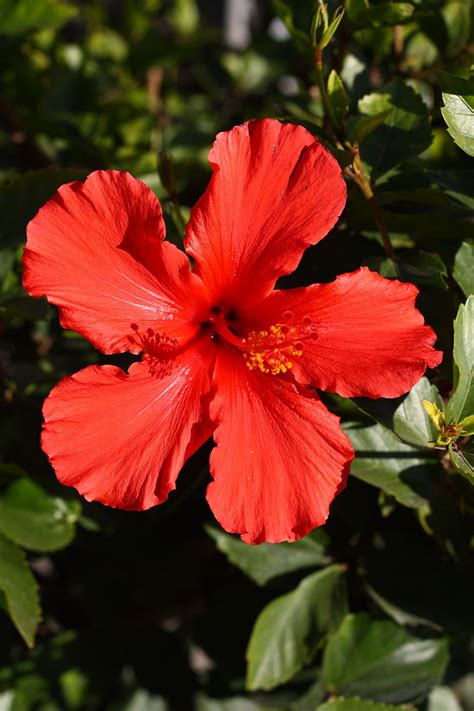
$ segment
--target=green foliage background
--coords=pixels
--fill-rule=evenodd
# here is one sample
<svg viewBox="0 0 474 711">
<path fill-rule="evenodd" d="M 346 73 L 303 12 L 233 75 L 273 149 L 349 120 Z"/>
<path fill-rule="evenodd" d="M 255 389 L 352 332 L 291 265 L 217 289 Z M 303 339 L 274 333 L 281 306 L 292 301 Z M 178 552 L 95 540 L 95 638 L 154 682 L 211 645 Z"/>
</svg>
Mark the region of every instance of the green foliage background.
<svg viewBox="0 0 474 711">
<path fill-rule="evenodd" d="M 5 711 L 180 711 L 391 711 L 411 707 L 428 711 L 473 711 L 473 558 L 474 405 L 473 80 L 470 76 L 474 14 L 471 0 L 346 1 L 344 17 L 332 1 L 317 12 L 311 0 L 256 1 L 248 37 L 237 47 L 226 19 L 226 3 L 187 0 L 0 0 L 0 376 L 1 380 L 0 491 L 0 710 Z M 306 254 L 297 272 L 283 280 L 287 287 L 327 280 L 365 264 L 387 277 L 414 282 L 420 290 L 418 305 L 436 332 L 445 360 L 403 399 L 371 401 L 325 397 L 332 410 L 340 414 L 357 453 L 347 489 L 335 500 L 328 524 L 295 544 L 248 546 L 218 529 L 204 501 L 210 444 L 190 459 L 169 502 L 144 514 L 126 513 L 87 503 L 58 484 L 39 446 L 42 401 L 61 376 L 106 360 L 78 335 L 60 329 L 55 308 L 26 296 L 21 285 L 20 261 L 27 222 L 60 185 L 101 167 L 128 170 L 151 186 L 163 204 L 169 238 L 181 246 L 183 216 L 204 190 L 210 173 L 206 155 L 216 133 L 248 119 L 267 116 L 303 123 L 333 151 L 346 173 L 350 198 L 342 219 L 329 237 Z M 126 368 L 129 358 L 118 356 L 106 359 Z M 430 419 L 424 400 L 437 405 Z M 446 434 L 449 423 L 459 424 L 455 435 Z"/>
</svg>

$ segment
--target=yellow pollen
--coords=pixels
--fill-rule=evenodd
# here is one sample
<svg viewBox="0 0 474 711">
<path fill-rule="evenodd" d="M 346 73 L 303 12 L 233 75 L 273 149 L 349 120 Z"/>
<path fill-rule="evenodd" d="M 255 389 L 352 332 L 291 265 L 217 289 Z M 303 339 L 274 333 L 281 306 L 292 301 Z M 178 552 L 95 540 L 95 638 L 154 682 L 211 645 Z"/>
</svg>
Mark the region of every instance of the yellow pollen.
<svg viewBox="0 0 474 711">
<path fill-rule="evenodd" d="M 269 330 L 251 331 L 246 339 L 242 339 L 244 349 L 243 356 L 247 366 L 251 370 L 258 369 L 264 373 L 270 373 L 274 375 L 285 373 L 293 367 L 292 358 L 302 356 L 303 343 L 296 341 L 299 332 L 297 328 L 278 323 L 271 326 Z"/>
</svg>

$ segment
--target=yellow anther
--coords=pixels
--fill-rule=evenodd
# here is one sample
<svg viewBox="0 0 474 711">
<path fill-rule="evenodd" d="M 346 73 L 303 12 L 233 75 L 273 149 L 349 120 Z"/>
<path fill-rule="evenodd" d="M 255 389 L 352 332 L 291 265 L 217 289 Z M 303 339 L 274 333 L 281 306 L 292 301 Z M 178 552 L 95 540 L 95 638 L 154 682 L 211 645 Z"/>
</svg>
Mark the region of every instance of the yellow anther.
<svg viewBox="0 0 474 711">
<path fill-rule="evenodd" d="M 303 344 L 297 340 L 299 329 L 282 324 L 271 325 L 269 330 L 255 331 L 250 332 L 247 338 L 242 340 L 244 348 L 243 356 L 247 366 L 251 370 L 258 369 L 262 372 L 274 375 L 285 373 L 293 367 L 292 358 L 301 356 L 303 351 Z"/>
</svg>

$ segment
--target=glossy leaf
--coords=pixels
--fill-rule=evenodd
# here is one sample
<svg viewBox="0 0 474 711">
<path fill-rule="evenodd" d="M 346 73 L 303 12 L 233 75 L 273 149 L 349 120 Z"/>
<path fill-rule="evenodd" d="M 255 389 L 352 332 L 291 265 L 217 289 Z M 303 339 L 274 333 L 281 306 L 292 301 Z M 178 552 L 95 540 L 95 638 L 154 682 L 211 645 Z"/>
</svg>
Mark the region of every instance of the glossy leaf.
<svg viewBox="0 0 474 711">
<path fill-rule="evenodd" d="M 395 433 L 403 440 L 409 443 L 423 447 L 427 447 L 429 442 L 436 440 L 436 431 L 423 403 L 424 399 L 433 403 L 443 411 L 444 403 L 436 386 L 432 385 L 427 378 L 423 377 L 404 398 L 395 411 L 393 417 L 393 425 Z"/>
<path fill-rule="evenodd" d="M 454 378 L 455 388 L 447 407 L 447 421 L 459 422 L 474 413 L 474 296 L 470 296 L 465 303 L 460 305 L 454 325 L 454 349 L 453 353 L 455 365 L 455 374 Z"/>
<path fill-rule="evenodd" d="M 315 649 L 319 645 L 326 634 L 337 626 L 347 610 L 347 605 L 343 567 L 335 565 L 306 577 L 292 592 L 275 599 L 260 613 L 253 630 L 247 650 L 247 688 L 251 690 L 262 689 L 270 689 L 284 682 L 296 674 L 310 659 Z"/>
<path fill-rule="evenodd" d="M 16 627 L 29 647 L 33 646 L 36 630 L 40 620 L 40 610 L 37 584 L 30 570 L 23 553 L 15 544 L 5 538 L 0 533 L 0 591 L 4 594 L 8 613 Z"/>
<path fill-rule="evenodd" d="M 374 620 L 364 613 L 348 615 L 326 646 L 323 658 L 323 675 L 330 692 L 346 695 L 359 695 L 377 701 L 383 701 L 389 703 L 401 703 L 417 699 L 428 691 L 442 678 L 449 657 L 447 640 L 442 638 L 428 639 L 419 639 L 411 635 L 403 628 L 390 621 L 382 621 Z"/>
<path fill-rule="evenodd" d="M 474 179 L 474 170 L 465 169 L 457 170 L 453 169 L 435 170 L 423 168 L 411 168 L 407 170 L 406 166 L 403 171 L 393 175 L 380 187 L 379 196 L 384 192 L 401 195 L 404 200 L 410 199 L 420 203 L 425 203 L 427 194 L 432 201 L 434 195 L 445 204 L 458 203 L 470 209 L 471 216 L 474 209 L 474 198 L 470 187 Z"/>
<path fill-rule="evenodd" d="M 355 143 L 359 144 L 381 125 L 393 111 L 393 108 L 389 108 L 373 115 L 354 117 L 350 125 L 350 130 L 349 134 L 352 141 Z"/>
<path fill-rule="evenodd" d="M 45 552 L 53 551 L 65 547 L 73 540 L 75 533 L 75 525 L 80 513 L 80 506 L 77 501 L 67 502 L 60 498 L 51 496 L 27 478 L 22 478 L 10 485 L 5 491 L 0 494 L 0 531 L 12 541 L 32 551 Z"/>
<path fill-rule="evenodd" d="M 370 590 L 376 593 L 375 602 L 382 610 L 399 624 L 411 624 L 426 625 L 439 631 L 444 628 L 455 635 L 464 634 L 466 619 L 470 619 L 474 589 L 473 581 L 464 577 L 462 567 L 447 556 L 443 557 L 438 555 L 438 550 L 427 536 L 414 536 L 411 528 L 409 533 L 401 529 L 395 531 L 385 539 L 383 548 L 377 550 L 373 545 L 367 559 L 366 578 Z M 445 603 L 449 598 L 450 604 Z"/>
<path fill-rule="evenodd" d="M 454 278 L 466 296 L 474 295 L 474 242 L 470 241 L 464 241 L 456 253 L 454 262 L 453 275 Z"/>
<path fill-rule="evenodd" d="M 358 106 L 361 113 L 370 116 L 378 116 L 381 112 L 393 109 L 384 120 L 364 141 L 361 147 L 361 156 L 370 171 L 372 179 L 376 179 L 405 160 L 415 157 L 429 146 L 431 142 L 431 133 L 428 110 L 421 97 L 408 84 L 397 78 L 378 91 L 364 97 L 360 100 Z"/>
<path fill-rule="evenodd" d="M 449 446 L 449 450 L 450 458 L 452 463 L 459 473 L 463 475 L 470 483 L 474 485 L 474 439 L 472 438 L 466 445 L 455 443 Z"/>
<path fill-rule="evenodd" d="M 323 702 L 326 696 L 325 686 L 323 680 L 318 676 L 315 682 L 306 690 L 304 694 L 291 703 L 289 711 L 308 711 L 308 709 L 316 709 L 317 705 Z"/>
<path fill-rule="evenodd" d="M 467 209 L 453 201 L 449 201 L 432 191 L 429 198 L 427 192 L 402 190 L 397 194 L 391 191 L 386 194 L 381 184 L 378 195 L 389 233 L 407 235 L 416 240 L 420 239 L 424 245 L 427 240 L 439 239 L 444 242 L 455 241 L 457 245 L 462 238 L 471 239 L 473 230 L 473 216 L 472 209 Z M 352 211 L 346 215 L 352 229 L 373 232 L 374 228 L 373 216 L 367 202 L 361 197 L 357 203 L 353 204 Z M 436 261 L 436 255 L 430 254 L 432 262 Z M 454 220 L 457 228 L 453 229 Z M 368 141 L 373 140 L 370 136 Z"/>
<path fill-rule="evenodd" d="M 351 474 L 391 495 L 400 503 L 407 507 L 420 508 L 432 495 L 439 477 L 439 463 L 434 454 L 416 449 L 402 442 L 392 433 L 380 424 L 361 426 L 353 423 L 345 426 L 345 430 L 356 451 L 356 457 L 351 467 Z"/>
<path fill-rule="evenodd" d="M 213 527 L 208 527 L 207 531 L 216 543 L 219 550 L 226 555 L 230 562 L 234 564 L 259 585 L 264 585 L 270 580 L 281 575 L 300 569 L 327 565 L 331 560 L 327 552 L 329 538 L 323 529 L 316 529 L 305 537 L 293 543 L 281 543 L 277 545 L 266 543 L 256 546 L 250 546 L 243 542 L 239 538 L 228 534 L 223 531 Z"/>
<path fill-rule="evenodd" d="M 383 276 L 387 278 L 393 278 L 403 281 L 408 281 L 419 286 L 435 286 L 444 290 L 447 288 L 445 278 L 447 275 L 447 270 L 445 264 L 437 255 L 421 251 L 412 251 L 403 253 L 396 261 L 386 258 L 372 258 L 367 261 L 366 265 L 377 271 Z M 387 193 L 380 195 L 380 201 L 383 206 Z"/>
<path fill-rule="evenodd" d="M 435 286 L 439 288 L 446 289 L 445 277 L 447 277 L 447 271 L 446 266 L 442 260 L 438 255 L 423 251 L 413 251 L 402 254 L 398 262 L 399 278 L 403 281 L 408 281 L 419 286 Z"/>
<path fill-rule="evenodd" d="M 369 585 L 367 585 L 366 590 L 370 597 L 381 610 L 397 624 L 403 626 L 408 625 L 415 626 L 420 625 L 429 627 L 439 632 L 441 628 L 427 619 L 418 615 L 412 613 L 400 607 L 381 595 Z"/>
<path fill-rule="evenodd" d="M 441 111 L 448 127 L 448 131 L 458 146 L 470 156 L 474 156 L 474 78 L 466 79 L 439 71 L 438 76 L 442 90 L 444 105 Z"/>
</svg>

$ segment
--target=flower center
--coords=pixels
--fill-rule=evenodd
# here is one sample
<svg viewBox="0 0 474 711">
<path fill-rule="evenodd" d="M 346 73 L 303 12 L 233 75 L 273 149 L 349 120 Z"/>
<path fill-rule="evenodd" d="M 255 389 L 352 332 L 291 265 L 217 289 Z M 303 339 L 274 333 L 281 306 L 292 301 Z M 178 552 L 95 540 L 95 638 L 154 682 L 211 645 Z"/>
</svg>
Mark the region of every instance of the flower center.
<svg viewBox="0 0 474 711">
<path fill-rule="evenodd" d="M 274 375 L 285 373 L 293 367 L 293 358 L 302 356 L 303 344 L 299 339 L 298 328 L 284 324 L 278 323 L 270 326 L 269 330 L 251 331 L 246 338 L 242 339 L 243 355 L 247 367 L 251 370 L 259 369 L 262 373 L 270 373 Z"/>
<path fill-rule="evenodd" d="M 220 306 L 214 306 L 209 313 L 208 319 L 201 323 L 201 328 L 208 332 L 212 339 L 221 339 L 236 348 L 240 351 L 247 367 L 251 370 L 259 370 L 264 373 L 273 375 L 284 374 L 293 368 L 295 359 L 302 355 L 304 346 L 303 342 L 308 336 L 315 337 L 315 330 L 312 319 L 308 316 L 304 316 L 301 322 L 295 322 L 294 314 L 289 311 L 282 312 L 281 321 L 270 326 L 266 330 L 250 331 L 244 339 L 240 335 L 242 331 L 242 325 L 238 316 L 234 311 Z"/>
</svg>

